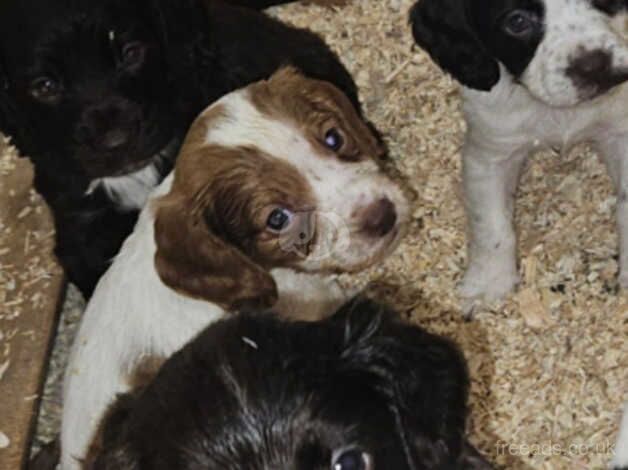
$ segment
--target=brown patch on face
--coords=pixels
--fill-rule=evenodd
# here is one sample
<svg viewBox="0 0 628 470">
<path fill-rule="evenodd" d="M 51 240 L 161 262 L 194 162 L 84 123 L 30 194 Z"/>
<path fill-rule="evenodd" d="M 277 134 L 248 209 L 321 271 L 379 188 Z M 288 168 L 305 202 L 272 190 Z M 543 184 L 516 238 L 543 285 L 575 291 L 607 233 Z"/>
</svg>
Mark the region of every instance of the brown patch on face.
<svg viewBox="0 0 628 470">
<path fill-rule="evenodd" d="M 267 80 L 257 83 L 249 87 L 252 102 L 260 112 L 274 119 L 284 121 L 289 120 L 306 136 L 313 146 L 329 153 L 344 161 L 359 161 L 367 159 L 379 159 L 384 156 L 385 150 L 369 127 L 360 117 L 346 96 L 338 89 L 330 83 L 305 77 L 292 67 L 284 67 Z M 331 130 L 336 130 L 342 140 L 342 145 L 334 150 L 325 144 Z"/>
<path fill-rule="evenodd" d="M 178 159 L 171 192 L 157 201 L 155 223 L 155 237 L 157 248 L 155 259 L 157 272 L 164 283 L 175 290 L 189 296 L 210 301 L 230 310 L 246 308 L 270 308 L 277 300 L 277 286 L 267 270 L 272 267 L 287 266 L 296 261 L 297 255 L 281 245 L 281 236 L 266 231 L 266 221 L 274 208 L 281 207 L 295 212 L 313 207 L 313 198 L 308 184 L 293 166 L 253 148 L 245 147 L 228 148 L 204 143 L 210 119 L 217 118 L 206 114 L 194 124 Z"/>
</svg>

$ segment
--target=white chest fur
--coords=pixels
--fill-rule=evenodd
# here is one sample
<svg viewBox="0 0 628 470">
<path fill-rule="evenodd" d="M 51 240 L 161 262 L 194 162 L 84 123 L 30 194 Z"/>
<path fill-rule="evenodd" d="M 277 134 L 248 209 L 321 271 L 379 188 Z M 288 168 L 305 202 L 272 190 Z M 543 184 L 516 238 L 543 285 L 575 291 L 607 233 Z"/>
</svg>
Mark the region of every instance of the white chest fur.
<svg viewBox="0 0 628 470">
<path fill-rule="evenodd" d="M 585 102 L 577 106 L 560 108 L 550 106 L 534 98 L 524 87 L 516 85 L 507 73 L 502 73 L 502 78 L 492 91 L 488 93 L 465 88 L 463 92 L 465 117 L 469 127 L 469 137 L 483 146 L 498 148 L 504 157 L 519 150 L 531 151 L 547 147 L 566 149 L 581 142 L 597 142 L 609 140 L 613 135 L 625 133 L 628 128 L 628 84 L 618 87 L 614 90 L 594 100 Z"/>
</svg>

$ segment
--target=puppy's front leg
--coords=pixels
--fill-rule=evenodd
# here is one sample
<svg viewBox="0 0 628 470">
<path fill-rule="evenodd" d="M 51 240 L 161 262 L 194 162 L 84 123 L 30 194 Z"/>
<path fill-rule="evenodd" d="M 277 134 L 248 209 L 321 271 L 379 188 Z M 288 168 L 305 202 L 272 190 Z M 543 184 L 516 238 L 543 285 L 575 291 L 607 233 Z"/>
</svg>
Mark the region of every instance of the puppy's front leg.
<svg viewBox="0 0 628 470">
<path fill-rule="evenodd" d="M 618 229 L 619 247 L 619 283 L 622 288 L 628 288 L 628 135 L 621 135 L 612 137 L 599 142 L 598 147 L 604 156 L 610 176 L 614 184 L 617 195 L 616 217 Z"/>
<path fill-rule="evenodd" d="M 470 137 L 463 148 L 463 178 L 469 235 L 468 244 L 468 267 L 460 287 L 460 292 L 463 297 L 475 299 L 495 300 L 505 295 L 515 286 L 519 279 L 516 263 L 516 238 L 513 226 L 514 198 L 521 168 L 527 154 L 526 152 L 515 152 L 509 156 L 501 154 L 498 150 L 477 146 Z"/>
</svg>

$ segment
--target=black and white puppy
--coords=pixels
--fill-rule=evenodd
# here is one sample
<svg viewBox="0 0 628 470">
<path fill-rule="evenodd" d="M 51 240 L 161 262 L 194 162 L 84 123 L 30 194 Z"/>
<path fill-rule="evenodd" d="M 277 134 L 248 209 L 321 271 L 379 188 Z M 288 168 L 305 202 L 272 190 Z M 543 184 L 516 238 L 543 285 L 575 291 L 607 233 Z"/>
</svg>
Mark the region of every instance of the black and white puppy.
<svg viewBox="0 0 628 470">
<path fill-rule="evenodd" d="M 393 313 L 368 300 L 356 300 L 342 308 L 335 316 L 317 323 L 282 322 L 267 314 L 245 314 L 214 324 L 167 361 L 150 384 L 131 394 L 121 396 L 110 410 L 84 467 L 91 470 L 173 470 L 184 469 L 257 470 L 280 469 L 305 470 L 347 470 L 490 469 L 489 465 L 464 438 L 468 381 L 465 363 L 459 351 L 447 341 L 418 328 L 400 323 Z M 138 372 L 140 383 L 150 374 L 150 366 Z"/>
<path fill-rule="evenodd" d="M 623 0 L 488 0 L 481 2 L 470 0 L 420 0 L 411 11 L 412 30 L 416 40 L 444 70 L 452 74 L 463 86 L 463 101 L 468 130 L 462 154 L 465 200 L 470 229 L 468 267 L 461 285 L 463 297 L 493 299 L 501 297 L 510 291 L 519 281 L 516 259 L 516 239 L 513 224 L 514 196 L 523 162 L 531 152 L 549 147 L 566 149 L 582 141 L 591 141 L 605 158 L 618 193 L 617 212 L 620 244 L 619 283 L 628 288 L 628 85 L 624 84 L 628 77 L 627 2 Z"/>
<path fill-rule="evenodd" d="M 180 140 L 195 117 L 206 106 L 228 92 L 267 77 L 283 64 L 293 64 L 308 76 L 333 82 L 358 106 L 357 92 L 351 77 L 335 55 L 316 34 L 284 25 L 258 12 L 229 5 L 217 0 L 127 0 L 81 1 L 7 0 L 0 3 L 0 131 L 10 135 L 22 153 L 28 155 L 35 164 L 35 185 L 53 210 L 56 227 L 56 252 L 69 277 L 88 296 L 135 223 L 137 216 L 149 193 L 169 171 Z M 244 4 L 259 7 L 272 3 L 264 0 L 239 0 Z"/>
</svg>

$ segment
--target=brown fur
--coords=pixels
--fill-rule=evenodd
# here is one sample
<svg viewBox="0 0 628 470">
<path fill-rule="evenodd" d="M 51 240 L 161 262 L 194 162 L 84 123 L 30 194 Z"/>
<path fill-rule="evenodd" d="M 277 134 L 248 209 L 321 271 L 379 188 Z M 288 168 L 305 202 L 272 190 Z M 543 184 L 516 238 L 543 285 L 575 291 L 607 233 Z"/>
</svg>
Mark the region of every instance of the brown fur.
<svg viewBox="0 0 628 470">
<path fill-rule="evenodd" d="M 277 288 L 266 268 L 277 266 L 288 266 L 297 259 L 295 254 L 282 249 L 276 237 L 268 237 L 264 230 L 265 222 L 271 209 L 277 204 L 303 210 L 313 205 L 308 184 L 294 167 L 252 148 L 227 148 L 214 145 L 202 146 L 200 138 L 203 132 L 193 128 L 191 136 L 180 155 L 171 192 L 160 200 L 156 211 L 155 234 L 157 246 L 156 267 L 163 282 L 170 287 L 187 295 L 210 301 L 230 310 L 246 307 L 269 308 L 277 301 Z M 198 121 L 198 128 L 206 128 L 206 119 Z"/>
<path fill-rule="evenodd" d="M 330 83 L 318 80 L 306 79 L 293 67 L 285 67 L 273 75 L 269 80 L 256 83 L 250 87 L 251 98 L 254 105 L 263 113 L 274 119 L 289 120 L 309 139 L 311 143 L 323 153 L 348 161 L 358 161 L 368 158 L 380 159 L 385 153 L 385 148 L 380 144 L 372 131 L 356 113 L 351 103 L 344 94 Z M 336 153 L 328 149 L 323 145 L 325 133 L 332 128 L 338 129 L 344 140 L 344 144 Z"/>
</svg>

